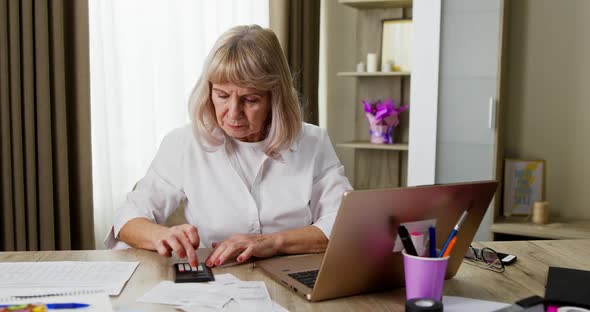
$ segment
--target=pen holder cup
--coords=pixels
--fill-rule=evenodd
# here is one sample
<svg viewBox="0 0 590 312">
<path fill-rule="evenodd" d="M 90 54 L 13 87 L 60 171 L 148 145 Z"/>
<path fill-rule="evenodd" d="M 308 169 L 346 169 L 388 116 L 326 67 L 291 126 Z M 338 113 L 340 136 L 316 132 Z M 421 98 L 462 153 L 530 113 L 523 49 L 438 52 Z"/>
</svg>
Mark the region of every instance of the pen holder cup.
<svg viewBox="0 0 590 312">
<path fill-rule="evenodd" d="M 409 255 L 403 249 L 402 251 L 404 262 L 404 267 L 406 294 L 406 301 L 415 298 L 427 298 L 440 301 L 442 298 L 442 292 L 446 270 L 449 258 L 449 257 L 438 258 L 420 257 Z"/>
</svg>

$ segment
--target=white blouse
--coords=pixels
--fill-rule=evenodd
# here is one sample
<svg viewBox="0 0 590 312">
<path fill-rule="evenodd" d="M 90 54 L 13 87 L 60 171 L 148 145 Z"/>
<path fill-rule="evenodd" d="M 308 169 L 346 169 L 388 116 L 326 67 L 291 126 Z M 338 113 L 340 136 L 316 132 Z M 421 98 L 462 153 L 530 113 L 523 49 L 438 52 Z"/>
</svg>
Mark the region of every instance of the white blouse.
<svg viewBox="0 0 590 312">
<path fill-rule="evenodd" d="M 188 222 L 197 227 L 201 241 L 200 247 L 210 247 L 213 242 L 219 242 L 233 234 L 270 233 L 303 227 L 311 224 L 317 227 L 329 238 L 343 194 L 353 188 L 344 174 L 344 169 L 337 157 L 325 130 L 311 124 L 303 124 L 302 132 L 291 148 L 282 152 L 279 161 L 265 155 L 251 186 L 247 186 L 236 169 L 232 153 L 241 149 L 231 148 L 230 140 L 216 149 L 205 148 L 194 139 L 192 124 L 172 131 L 165 137 L 145 177 L 140 180 L 133 191 L 128 193 L 126 202 L 116 212 L 112 229 L 105 239 L 105 246 L 112 249 L 129 248 L 127 244 L 117 239 L 119 231 L 130 220 L 141 216 L 161 225 L 181 202 L 185 201 L 185 216 Z M 252 154 L 239 154 L 239 160 Z"/>
<path fill-rule="evenodd" d="M 258 142 L 243 142 L 233 138 L 231 138 L 231 144 L 229 144 L 228 152 L 230 155 L 230 161 L 234 169 L 238 173 L 249 190 L 251 190 L 259 170 L 267 157 L 264 151 L 264 144 L 266 144 L 266 140 Z"/>
</svg>

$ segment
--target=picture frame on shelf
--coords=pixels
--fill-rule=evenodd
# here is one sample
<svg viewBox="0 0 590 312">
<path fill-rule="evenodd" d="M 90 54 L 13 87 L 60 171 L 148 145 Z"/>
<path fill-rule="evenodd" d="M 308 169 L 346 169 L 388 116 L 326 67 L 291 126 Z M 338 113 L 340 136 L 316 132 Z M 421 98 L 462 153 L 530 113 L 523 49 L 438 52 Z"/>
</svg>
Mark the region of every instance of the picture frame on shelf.
<svg viewBox="0 0 590 312">
<path fill-rule="evenodd" d="M 381 55 L 381 71 L 385 72 L 394 71 L 411 72 L 413 39 L 413 23 L 411 19 L 388 19 L 382 21 Z"/>
<path fill-rule="evenodd" d="M 546 164 L 544 160 L 534 160 L 516 159 L 506 158 L 504 164 L 504 189 L 503 208 L 505 216 L 519 215 L 523 216 L 531 214 L 534 201 L 545 201 L 545 178 Z"/>
</svg>

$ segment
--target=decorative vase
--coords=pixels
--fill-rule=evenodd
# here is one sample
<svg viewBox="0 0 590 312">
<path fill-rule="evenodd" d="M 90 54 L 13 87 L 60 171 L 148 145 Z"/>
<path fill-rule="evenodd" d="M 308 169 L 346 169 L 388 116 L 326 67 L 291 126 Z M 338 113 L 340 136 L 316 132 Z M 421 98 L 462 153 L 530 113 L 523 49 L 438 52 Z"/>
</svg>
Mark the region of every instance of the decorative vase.
<svg viewBox="0 0 590 312">
<path fill-rule="evenodd" d="M 375 102 L 362 101 L 366 117 L 369 125 L 370 143 L 379 144 L 393 144 L 393 131 L 395 127 L 399 125 L 399 115 L 409 107 L 406 105 L 396 107 L 393 100 L 388 99 L 383 101 L 379 100 Z"/>
<path fill-rule="evenodd" d="M 393 133 L 394 127 L 387 125 L 371 125 L 369 130 L 370 136 L 370 143 L 379 144 L 393 144 Z"/>
</svg>

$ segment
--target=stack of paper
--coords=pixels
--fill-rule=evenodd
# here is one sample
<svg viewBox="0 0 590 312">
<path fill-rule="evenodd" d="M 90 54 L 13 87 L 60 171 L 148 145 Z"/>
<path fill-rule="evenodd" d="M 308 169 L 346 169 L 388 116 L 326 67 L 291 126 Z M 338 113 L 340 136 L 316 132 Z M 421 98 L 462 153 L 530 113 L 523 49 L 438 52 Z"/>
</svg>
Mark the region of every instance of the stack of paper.
<svg viewBox="0 0 590 312">
<path fill-rule="evenodd" d="M 58 262 L 8 262 L 0 263 L 0 299 L 15 296 L 32 296 L 77 294 L 84 293 L 105 292 L 111 295 L 119 295 L 122 289 L 137 267 L 140 262 L 100 262 L 60 261 Z"/>
<path fill-rule="evenodd" d="M 161 282 L 137 300 L 140 302 L 175 305 L 176 308 L 187 312 L 198 311 L 267 311 L 283 312 L 288 311 L 278 304 L 272 301 L 264 282 L 258 281 L 242 281 L 230 274 L 215 275 L 216 281 L 208 283 L 174 283 L 170 281 L 165 281 Z"/>
</svg>

